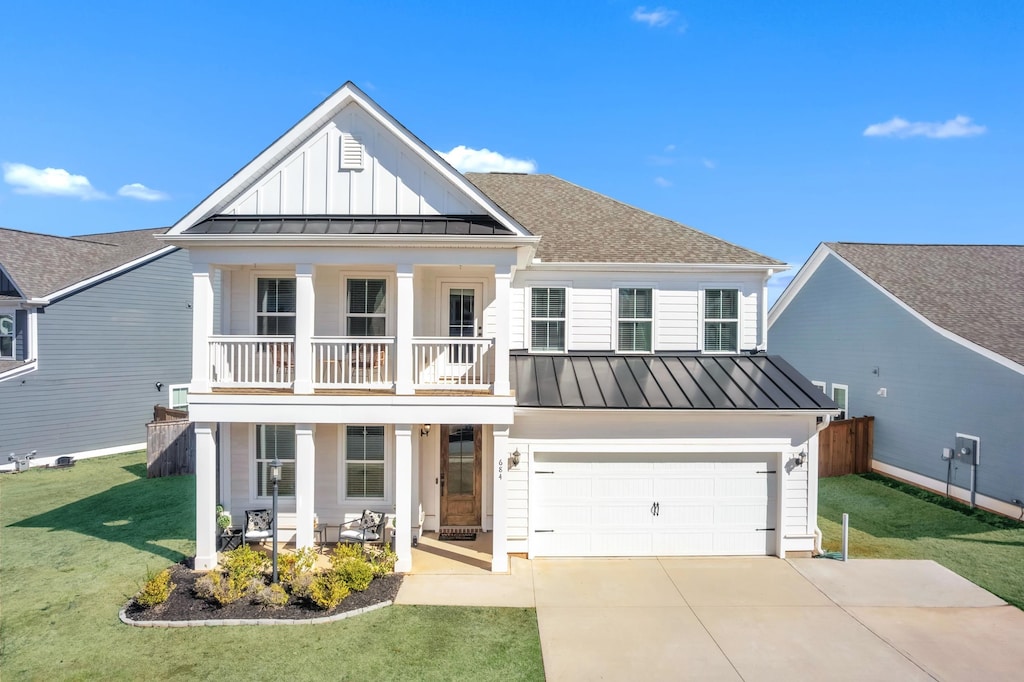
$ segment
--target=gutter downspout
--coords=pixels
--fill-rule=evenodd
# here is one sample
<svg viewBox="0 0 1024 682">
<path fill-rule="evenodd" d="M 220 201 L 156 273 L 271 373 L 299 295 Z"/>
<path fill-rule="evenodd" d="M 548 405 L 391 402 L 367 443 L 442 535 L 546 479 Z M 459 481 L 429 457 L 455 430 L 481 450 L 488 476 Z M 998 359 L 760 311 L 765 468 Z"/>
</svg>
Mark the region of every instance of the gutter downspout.
<svg viewBox="0 0 1024 682">
<path fill-rule="evenodd" d="M 761 321 L 758 345 L 758 350 L 767 353 L 767 335 L 768 313 L 768 282 L 774 273 L 774 269 L 769 268 L 766 273 L 762 286 L 761 307 Z"/>
<path fill-rule="evenodd" d="M 822 546 L 823 534 L 816 522 L 813 530 L 814 540 L 813 556 L 820 556 L 826 554 Z M 831 416 L 826 415 L 821 424 L 817 426 L 816 433 L 817 435 L 831 423 Z"/>
</svg>

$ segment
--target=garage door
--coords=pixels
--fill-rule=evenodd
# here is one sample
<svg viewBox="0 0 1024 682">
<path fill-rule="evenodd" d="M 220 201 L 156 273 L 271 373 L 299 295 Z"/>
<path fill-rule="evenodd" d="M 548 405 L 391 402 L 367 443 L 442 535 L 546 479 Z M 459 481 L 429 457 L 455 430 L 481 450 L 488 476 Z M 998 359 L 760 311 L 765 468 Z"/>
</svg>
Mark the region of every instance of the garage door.
<svg viewBox="0 0 1024 682">
<path fill-rule="evenodd" d="M 533 556 L 695 556 L 775 554 L 776 546 L 776 468 L 773 455 L 730 455 L 727 462 L 719 456 L 635 455 L 607 454 L 536 454 L 531 485 L 533 523 L 530 541 Z"/>
</svg>

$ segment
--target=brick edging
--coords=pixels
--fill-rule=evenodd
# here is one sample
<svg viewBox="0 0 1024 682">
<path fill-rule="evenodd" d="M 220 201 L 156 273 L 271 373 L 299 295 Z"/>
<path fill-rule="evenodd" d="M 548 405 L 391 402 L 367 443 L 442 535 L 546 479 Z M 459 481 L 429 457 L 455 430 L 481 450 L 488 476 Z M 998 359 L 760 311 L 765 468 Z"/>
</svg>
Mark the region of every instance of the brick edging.
<svg viewBox="0 0 1024 682">
<path fill-rule="evenodd" d="M 121 609 L 119 613 L 119 619 L 125 624 L 136 627 L 162 627 L 166 628 L 185 627 L 258 625 L 303 625 L 329 623 L 360 615 L 392 605 L 393 601 L 389 600 L 361 608 L 329 616 L 301 619 L 282 619 L 268 618 L 246 619 L 219 619 L 178 621 L 156 620 L 148 621 L 134 620 L 128 617 L 125 608 Z"/>
</svg>

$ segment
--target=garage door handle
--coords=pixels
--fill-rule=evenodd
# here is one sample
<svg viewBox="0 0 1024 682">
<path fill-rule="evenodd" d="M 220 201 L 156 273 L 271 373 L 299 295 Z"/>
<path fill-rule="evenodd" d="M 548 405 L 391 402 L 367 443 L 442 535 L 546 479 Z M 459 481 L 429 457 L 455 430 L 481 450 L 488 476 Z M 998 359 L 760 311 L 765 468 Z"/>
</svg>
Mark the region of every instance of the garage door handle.
<svg viewBox="0 0 1024 682">
<path fill-rule="evenodd" d="M 654 516 L 658 516 L 660 513 L 660 503 L 656 502 L 653 502 L 651 508 L 651 514 Z"/>
<path fill-rule="evenodd" d="M 555 531 L 552 529 L 535 529 L 534 532 L 537 533 L 552 533 Z"/>
<path fill-rule="evenodd" d="M 757 528 L 756 531 L 774 531 L 777 529 L 773 528 Z"/>
<path fill-rule="evenodd" d="M 555 472 L 553 471 L 544 471 L 536 470 L 535 469 L 534 474 L 552 474 Z"/>
<path fill-rule="evenodd" d="M 777 472 L 773 470 L 769 471 L 757 471 L 754 473 L 761 474 L 776 474 Z"/>
</svg>

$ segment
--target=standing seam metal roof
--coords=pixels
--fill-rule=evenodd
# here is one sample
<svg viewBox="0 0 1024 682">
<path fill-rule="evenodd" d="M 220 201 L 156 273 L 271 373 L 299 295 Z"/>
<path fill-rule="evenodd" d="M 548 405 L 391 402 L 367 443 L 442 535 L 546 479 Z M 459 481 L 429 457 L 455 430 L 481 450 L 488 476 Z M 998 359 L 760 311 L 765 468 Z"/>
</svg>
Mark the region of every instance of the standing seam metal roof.
<svg viewBox="0 0 1024 682">
<path fill-rule="evenodd" d="M 781 357 L 764 355 L 714 355 L 668 354 L 626 356 L 603 353 L 543 355 L 514 352 L 511 356 L 510 373 L 518 407 L 602 409 L 739 410 L 804 410 L 817 411 L 838 409 L 836 404 Z"/>
</svg>

